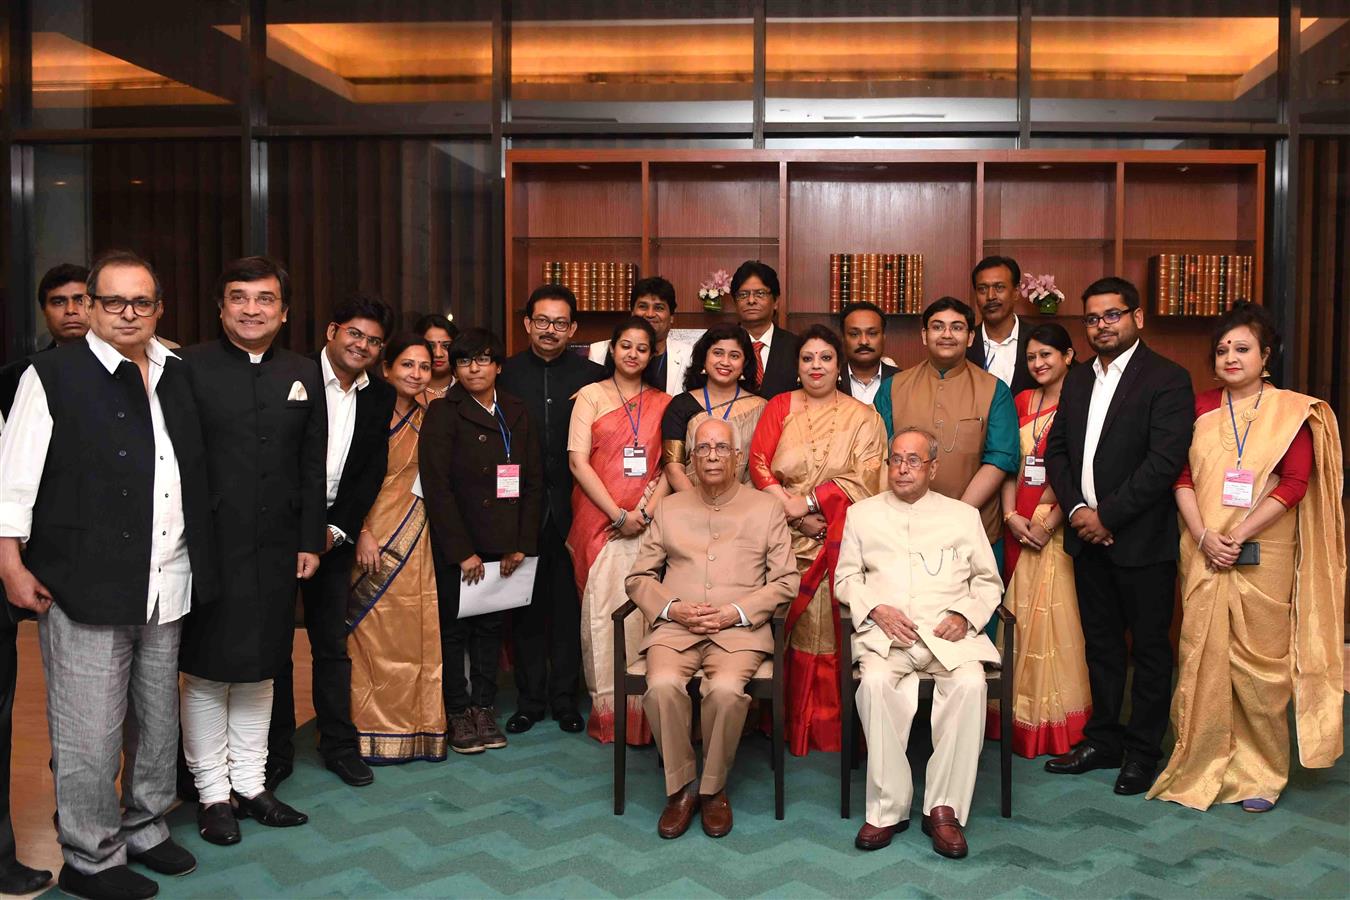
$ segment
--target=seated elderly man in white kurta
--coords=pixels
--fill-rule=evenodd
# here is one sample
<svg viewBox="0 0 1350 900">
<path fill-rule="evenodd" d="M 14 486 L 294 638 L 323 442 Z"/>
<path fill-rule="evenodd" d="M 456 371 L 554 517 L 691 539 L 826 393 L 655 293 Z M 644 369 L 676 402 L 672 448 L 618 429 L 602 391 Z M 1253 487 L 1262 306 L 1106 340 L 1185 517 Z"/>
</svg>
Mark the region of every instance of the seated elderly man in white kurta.
<svg viewBox="0 0 1350 900">
<path fill-rule="evenodd" d="M 895 434 L 888 459 L 890 490 L 854 504 L 847 514 L 836 572 L 836 594 L 849 607 L 856 630 L 852 650 L 862 670 L 856 701 L 868 748 L 866 820 L 854 843 L 863 851 L 887 847 L 894 833 L 908 828 L 913 786 L 905 751 L 918 701 L 919 672 L 934 677 L 932 716 L 933 752 L 927 768 L 923 826 L 937 854 L 958 859 L 968 854 L 964 835 L 984 733 L 986 696 L 984 661 L 998 661 L 996 648 L 982 630 L 1002 599 L 1002 582 L 977 509 L 928 489 L 937 469 L 938 439 L 927 431 L 910 427 Z"/>
</svg>

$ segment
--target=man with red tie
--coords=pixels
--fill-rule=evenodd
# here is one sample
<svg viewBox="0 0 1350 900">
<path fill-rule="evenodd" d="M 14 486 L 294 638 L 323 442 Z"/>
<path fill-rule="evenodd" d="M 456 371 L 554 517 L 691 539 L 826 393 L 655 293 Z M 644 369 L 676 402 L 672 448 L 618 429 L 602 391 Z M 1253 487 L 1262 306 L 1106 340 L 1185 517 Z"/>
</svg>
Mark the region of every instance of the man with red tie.
<svg viewBox="0 0 1350 900">
<path fill-rule="evenodd" d="M 799 341 L 796 335 L 774 324 L 781 292 L 778 276 L 773 268 L 757 260 L 743 262 L 731 279 L 731 293 L 735 302 L 740 326 L 750 335 L 760 386 L 759 394 L 766 399 L 796 388 L 797 378 Z"/>
</svg>

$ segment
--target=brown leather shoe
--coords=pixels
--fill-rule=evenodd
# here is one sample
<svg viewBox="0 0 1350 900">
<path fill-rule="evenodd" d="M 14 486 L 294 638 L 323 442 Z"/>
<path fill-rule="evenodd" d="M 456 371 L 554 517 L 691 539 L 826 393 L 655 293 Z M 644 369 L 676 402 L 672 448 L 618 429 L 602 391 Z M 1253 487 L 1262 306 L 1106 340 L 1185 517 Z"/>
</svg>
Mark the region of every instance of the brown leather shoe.
<svg viewBox="0 0 1350 900">
<path fill-rule="evenodd" d="M 859 849 L 867 851 L 882 849 L 890 844 L 895 833 L 904 831 L 908 826 L 908 820 L 903 820 L 896 825 L 886 826 L 876 826 L 866 823 L 861 827 L 855 839 L 855 846 Z"/>
<path fill-rule="evenodd" d="M 929 815 L 922 816 L 922 832 L 931 838 L 934 851 L 945 857 L 955 859 L 964 858 L 968 852 L 968 846 L 964 837 L 962 828 L 951 806 L 939 806 L 933 808 Z"/>
<path fill-rule="evenodd" d="M 681 836 L 688 828 L 699 806 L 699 796 L 692 783 L 669 798 L 658 823 L 658 833 L 662 838 L 671 839 Z"/>
<path fill-rule="evenodd" d="M 707 835 L 714 838 L 723 837 L 731 831 L 733 822 L 732 811 L 724 789 L 713 795 L 700 795 L 699 799 L 702 819 L 702 828 Z"/>
</svg>

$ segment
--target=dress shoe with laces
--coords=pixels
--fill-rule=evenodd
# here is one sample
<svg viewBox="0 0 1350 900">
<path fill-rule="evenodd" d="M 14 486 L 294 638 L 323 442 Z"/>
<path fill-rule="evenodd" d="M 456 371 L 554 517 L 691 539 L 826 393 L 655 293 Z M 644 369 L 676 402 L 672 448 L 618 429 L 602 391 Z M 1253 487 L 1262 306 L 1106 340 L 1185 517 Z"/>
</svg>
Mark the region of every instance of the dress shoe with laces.
<svg viewBox="0 0 1350 900">
<path fill-rule="evenodd" d="M 658 833 L 661 838 L 669 839 L 677 838 L 686 832 L 699 806 L 699 796 L 693 783 L 692 783 L 669 797 L 658 823 Z"/>
<path fill-rule="evenodd" d="M 157 873 L 170 876 L 184 876 L 194 871 L 197 867 L 197 860 L 190 852 L 177 843 L 170 837 L 154 847 L 141 853 L 129 853 L 129 859 L 148 868 Z"/>
<path fill-rule="evenodd" d="M 83 900 L 147 900 L 158 893 L 158 883 L 132 870 L 126 865 L 115 866 L 92 873 L 82 873 L 67 864 L 62 867 L 58 879 L 58 886 L 62 893 Z"/>
<path fill-rule="evenodd" d="M 239 843 L 241 835 L 234 810 L 230 803 L 223 801 L 199 806 L 197 813 L 197 824 L 199 835 L 208 842 L 223 846 L 227 846 Z"/>
<path fill-rule="evenodd" d="M 555 713 L 554 717 L 561 731 L 568 733 L 579 733 L 585 730 L 585 721 L 577 710 L 570 710 L 559 713 Z"/>
<path fill-rule="evenodd" d="M 334 773 L 345 783 L 350 786 L 357 787 L 367 786 L 373 783 L 374 777 L 372 770 L 358 755 L 352 753 L 326 760 L 325 764 L 328 769 Z"/>
<path fill-rule="evenodd" d="M 909 820 L 903 820 L 895 825 L 887 826 L 875 826 L 865 822 L 855 837 L 855 846 L 859 849 L 866 851 L 878 850 L 889 846 L 894 835 L 907 829 L 909 824 Z"/>
<path fill-rule="evenodd" d="M 1152 785 L 1156 777 L 1156 767 L 1136 761 L 1131 761 L 1124 764 L 1114 784 L 1114 792 L 1119 795 L 1134 795 L 1146 792 Z"/>
<path fill-rule="evenodd" d="M 245 798 L 236 793 L 231 794 L 237 806 L 237 814 L 239 818 L 250 817 L 262 824 L 271 827 L 291 827 L 303 825 L 308 822 L 308 816 L 296 810 L 278 799 L 272 792 L 264 790 L 252 798 Z"/>
<path fill-rule="evenodd" d="M 955 859 L 964 858 L 968 852 L 968 846 L 963 834 L 963 830 L 951 806 L 939 806 L 933 808 L 928 815 L 922 816 L 922 832 L 931 838 L 933 848 L 936 853 L 945 857 Z"/>
<path fill-rule="evenodd" d="M 519 734 L 527 732 L 532 728 L 534 724 L 544 719 L 542 714 L 534 715 L 521 711 L 516 711 L 507 721 L 505 727 L 506 732 L 513 734 Z"/>
<path fill-rule="evenodd" d="M 506 737 L 498 726 L 494 707 L 477 707 L 472 709 L 473 718 L 478 737 L 481 744 L 485 749 L 498 749 L 506 747 L 508 742 Z"/>
<path fill-rule="evenodd" d="M 474 754 L 484 752 L 485 748 L 477 728 L 472 709 L 466 709 L 460 712 L 449 714 L 448 720 L 449 730 L 449 748 L 458 754 Z"/>
<path fill-rule="evenodd" d="M 52 879 L 52 872 L 48 870 L 30 868 L 16 860 L 0 871 L 0 894 L 13 894 L 17 895 L 32 893 L 47 885 Z"/>
<path fill-rule="evenodd" d="M 1078 745 L 1065 755 L 1048 760 L 1043 768 L 1051 774 L 1066 774 L 1079 775 L 1096 769 L 1117 768 L 1121 765 L 1120 755 L 1115 755 L 1085 742 Z"/>
<path fill-rule="evenodd" d="M 699 802 L 703 830 L 709 837 L 718 838 L 723 837 L 731 831 L 733 823 L 732 811 L 725 790 L 721 790 L 712 795 L 700 795 Z"/>
</svg>

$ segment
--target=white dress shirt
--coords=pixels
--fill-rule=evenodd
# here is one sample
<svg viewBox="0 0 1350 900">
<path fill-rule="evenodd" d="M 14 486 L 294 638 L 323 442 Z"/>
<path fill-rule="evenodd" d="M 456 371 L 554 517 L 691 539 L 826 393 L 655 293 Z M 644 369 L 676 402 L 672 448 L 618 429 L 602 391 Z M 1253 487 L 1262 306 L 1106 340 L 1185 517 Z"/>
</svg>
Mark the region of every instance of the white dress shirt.
<svg viewBox="0 0 1350 900">
<path fill-rule="evenodd" d="M 337 496 L 343 472 L 354 434 L 358 391 L 365 389 L 369 383 L 369 375 L 364 371 L 355 379 L 351 387 L 344 390 L 331 365 L 325 348 L 320 354 L 321 371 L 324 381 L 327 404 L 328 436 L 326 466 L 327 506 L 331 507 Z M 335 526 L 328 525 L 336 543 L 342 543 L 348 536 Z"/>
<path fill-rule="evenodd" d="M 684 375 L 691 362 L 693 345 L 668 339 L 666 344 L 665 379 L 665 392 L 674 397 L 684 391 Z M 589 360 L 599 365 L 605 365 L 610 355 L 610 343 L 607 339 L 590 343 L 588 354 Z"/>
<path fill-rule="evenodd" d="M 850 384 L 850 393 L 852 397 L 869 406 L 873 403 L 882 381 L 882 373 L 880 364 L 874 376 L 870 381 L 865 382 L 857 378 L 850 365 L 847 370 Z"/>
<path fill-rule="evenodd" d="M 1011 386 L 1018 362 L 1017 349 L 1021 319 L 1014 314 L 1014 322 L 1012 330 L 1004 340 L 997 341 L 990 338 L 985 326 L 981 324 L 981 337 L 983 341 L 986 371 L 1003 381 L 1006 385 Z"/>
<path fill-rule="evenodd" d="M 153 479 L 152 514 L 149 583 L 146 605 L 146 622 L 151 621 L 158 603 L 160 625 L 175 621 L 190 612 L 192 576 L 186 542 L 179 467 L 156 390 L 168 357 L 177 356 L 157 341 L 150 341 L 146 349 L 149 364 L 149 402 L 156 458 Z M 43 384 L 35 369 L 29 367 L 20 380 L 7 427 L 0 436 L 0 537 L 11 537 L 26 542 L 31 534 L 32 514 L 46 462 L 54 425 Z M 96 358 L 112 374 L 126 358 L 119 351 L 90 331 L 84 336 Z"/>
<path fill-rule="evenodd" d="M 751 335 L 752 344 L 757 341 L 763 344 L 759 351 L 760 357 L 760 372 L 766 372 L 768 359 L 771 352 L 771 346 L 776 327 L 771 323 L 765 332 L 757 338 Z"/>
<path fill-rule="evenodd" d="M 1094 474 L 1095 455 L 1099 444 L 1107 413 L 1122 376 L 1139 344 L 1137 340 L 1128 350 L 1118 356 L 1103 370 L 1100 357 L 1094 359 L 1092 369 L 1095 376 L 1087 418 L 1081 481 L 1080 485 L 1084 501 L 1069 512 L 1071 516 L 1082 505 L 1096 510 L 1098 503 Z"/>
</svg>

